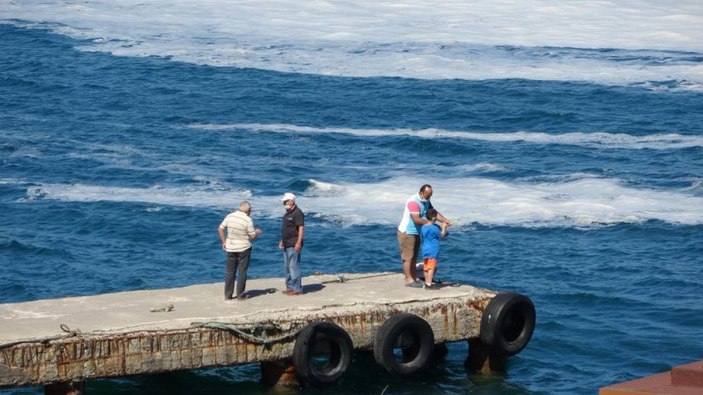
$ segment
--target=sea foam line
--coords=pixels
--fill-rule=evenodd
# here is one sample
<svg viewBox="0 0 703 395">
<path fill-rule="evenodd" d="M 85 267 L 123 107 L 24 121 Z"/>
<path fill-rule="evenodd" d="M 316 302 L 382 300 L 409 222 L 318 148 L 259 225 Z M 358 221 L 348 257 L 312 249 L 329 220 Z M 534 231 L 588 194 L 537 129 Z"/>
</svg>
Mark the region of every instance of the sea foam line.
<svg viewBox="0 0 703 395">
<path fill-rule="evenodd" d="M 518 2 L 470 1 L 382 1 L 326 2 L 323 7 L 316 3 L 285 0 L 258 2 L 156 0 L 152 1 L 124 0 L 120 2 L 49 0 L 45 1 L 0 1 L 0 19 L 24 27 L 49 28 L 58 33 L 84 40 L 80 49 L 106 52 L 121 56 L 158 56 L 189 63 L 324 75 L 361 77 L 384 76 L 429 79 L 459 79 L 476 80 L 514 78 L 538 80 L 584 81 L 613 85 L 635 85 L 654 90 L 685 91 L 703 91 L 700 54 L 703 49 L 703 32 L 700 28 L 703 12 L 700 0 L 681 0 L 673 7 L 657 1 L 638 1 L 636 7 L 623 2 L 536 0 Z"/>
<path fill-rule="evenodd" d="M 497 226 L 542 227 L 588 227 L 658 220 L 671 223 L 693 225 L 703 223 L 703 198 L 680 191 L 629 188 L 621 185 L 619 180 L 594 177 L 582 174 L 565 177 L 565 182 L 507 182 L 485 178 L 472 177 L 435 180 L 431 181 L 435 194 L 432 201 L 436 207 L 459 225 L 479 224 Z M 402 202 L 428 180 L 418 178 L 406 177 L 392 179 L 377 183 L 343 185 L 311 180 L 311 187 L 306 191 L 315 209 L 345 223 L 379 223 L 391 225 L 399 220 L 402 209 Z"/>
<path fill-rule="evenodd" d="M 624 223 L 638 223 L 655 220 L 676 224 L 694 225 L 703 224 L 703 198 L 683 191 L 625 187 L 618 180 L 594 177 L 581 174 L 565 177 L 565 181 L 531 183 L 516 181 L 509 182 L 476 177 L 430 180 L 435 192 L 432 203 L 459 226 L 478 224 L 493 226 L 541 227 L 594 227 Z M 161 206 L 177 206 L 232 210 L 241 199 L 248 199 L 256 209 L 254 216 L 276 220 L 281 214 L 279 196 L 256 196 L 246 189 L 214 189 L 203 186 L 128 188 L 78 184 L 43 184 L 28 186 L 26 202 L 48 199 L 69 202 L 112 202 L 143 203 Z M 394 226 L 400 219 L 404 201 L 428 180 L 410 177 L 397 177 L 375 183 L 341 184 L 309 179 L 309 187 L 299 193 L 299 205 L 308 213 L 326 223 L 339 223 L 344 226 L 357 225 L 373 225 Z"/>
<path fill-rule="evenodd" d="M 171 206 L 198 207 L 234 207 L 242 199 L 251 198 L 251 191 L 244 189 L 224 189 L 201 186 L 177 187 L 170 187 L 154 186 L 146 188 L 130 187 L 102 186 L 77 183 L 73 184 L 44 184 L 28 186 L 25 201 L 33 201 L 47 199 L 71 202 L 115 202 L 142 203 Z"/>
<path fill-rule="evenodd" d="M 659 150 L 703 147 L 703 136 L 682 135 L 674 133 L 639 136 L 622 133 L 589 133 L 577 132 L 558 134 L 551 134 L 539 132 L 526 132 L 522 131 L 505 133 L 460 131 L 455 131 L 439 129 L 421 129 L 417 130 L 400 128 L 394 129 L 362 129 L 326 127 L 322 128 L 281 124 L 190 124 L 189 128 L 214 131 L 236 131 L 241 130 L 257 132 L 266 132 L 296 134 L 343 134 L 364 137 L 389 137 L 406 136 L 425 139 L 461 139 L 494 142 L 525 142 L 537 144 L 558 144 L 610 149 L 655 149 Z"/>
</svg>

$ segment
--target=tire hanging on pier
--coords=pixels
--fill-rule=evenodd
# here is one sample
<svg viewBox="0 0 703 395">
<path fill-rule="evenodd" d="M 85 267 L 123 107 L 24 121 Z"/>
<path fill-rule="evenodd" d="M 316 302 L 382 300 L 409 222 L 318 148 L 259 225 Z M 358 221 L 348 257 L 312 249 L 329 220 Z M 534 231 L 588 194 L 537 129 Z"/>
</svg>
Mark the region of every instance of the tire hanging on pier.
<svg viewBox="0 0 703 395">
<path fill-rule="evenodd" d="M 329 322 L 315 322 L 309 324 L 298 334 L 293 351 L 293 362 L 297 373 L 305 382 L 317 387 L 324 387 L 335 383 L 345 374 L 351 363 L 353 348 L 352 340 L 346 331 L 337 325 Z"/>
<path fill-rule="evenodd" d="M 430 325 L 423 319 L 415 315 L 405 313 L 401 313 L 390 318 L 383 324 L 377 333 L 374 342 L 374 357 L 377 363 L 385 368 L 389 373 L 401 376 L 410 375 L 426 367 L 432 356 L 434 347 L 434 334 Z"/>
<path fill-rule="evenodd" d="M 527 296 L 511 292 L 498 294 L 491 300 L 483 313 L 480 328 L 480 337 L 482 342 L 494 352 L 506 356 L 511 356 L 517 354 L 528 344 L 534 331 L 536 320 L 535 308 L 532 302 Z"/>
</svg>

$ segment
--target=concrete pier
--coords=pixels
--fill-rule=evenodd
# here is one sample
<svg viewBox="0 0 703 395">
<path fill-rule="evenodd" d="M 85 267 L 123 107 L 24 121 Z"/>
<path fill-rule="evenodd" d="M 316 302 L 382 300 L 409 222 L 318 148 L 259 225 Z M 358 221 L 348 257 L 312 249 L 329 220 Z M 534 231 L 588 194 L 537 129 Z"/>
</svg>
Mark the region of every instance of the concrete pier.
<svg viewBox="0 0 703 395">
<path fill-rule="evenodd" d="M 303 278 L 304 295 L 290 296 L 280 293 L 284 283 L 282 278 L 248 280 L 247 286 L 248 299 L 224 301 L 223 283 L 196 285 L 180 288 L 137 291 L 16 303 L 0 304 L 0 387 L 49 384 L 74 387 L 85 379 L 145 374 L 179 370 L 283 360 L 292 356 L 297 334 L 310 322 L 323 321 L 334 323 L 345 330 L 352 339 L 354 349 L 373 349 L 375 333 L 388 318 L 399 313 L 409 313 L 421 317 L 432 327 L 435 344 L 479 338 L 482 314 L 488 303 L 496 296 L 495 292 L 466 285 L 447 286 L 437 291 L 405 287 L 402 273 L 368 273 L 367 274 L 317 275 Z"/>
</svg>

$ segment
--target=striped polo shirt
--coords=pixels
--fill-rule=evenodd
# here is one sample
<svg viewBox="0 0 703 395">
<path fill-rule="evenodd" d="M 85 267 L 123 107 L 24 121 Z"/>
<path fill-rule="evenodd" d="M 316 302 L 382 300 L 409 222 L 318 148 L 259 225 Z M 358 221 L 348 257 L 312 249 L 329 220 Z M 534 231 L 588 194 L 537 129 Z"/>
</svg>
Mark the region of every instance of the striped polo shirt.
<svg viewBox="0 0 703 395">
<path fill-rule="evenodd" d="M 237 211 L 227 215 L 219 226 L 222 229 L 226 228 L 227 234 L 225 246 L 225 250 L 228 252 L 241 252 L 251 247 L 251 242 L 248 234 L 255 231 L 252 219 L 245 213 L 241 211 Z"/>
</svg>

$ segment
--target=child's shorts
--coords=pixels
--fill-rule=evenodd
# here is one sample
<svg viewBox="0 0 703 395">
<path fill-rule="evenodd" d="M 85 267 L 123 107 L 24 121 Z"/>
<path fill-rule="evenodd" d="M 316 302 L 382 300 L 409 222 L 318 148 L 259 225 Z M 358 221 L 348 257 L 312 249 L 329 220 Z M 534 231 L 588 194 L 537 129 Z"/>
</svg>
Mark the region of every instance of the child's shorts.
<svg viewBox="0 0 703 395">
<path fill-rule="evenodd" d="M 426 258 L 423 260 L 424 272 L 426 272 L 432 270 L 436 270 L 437 260 L 436 258 Z"/>
</svg>

